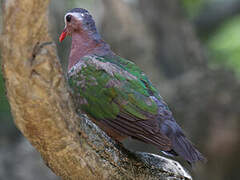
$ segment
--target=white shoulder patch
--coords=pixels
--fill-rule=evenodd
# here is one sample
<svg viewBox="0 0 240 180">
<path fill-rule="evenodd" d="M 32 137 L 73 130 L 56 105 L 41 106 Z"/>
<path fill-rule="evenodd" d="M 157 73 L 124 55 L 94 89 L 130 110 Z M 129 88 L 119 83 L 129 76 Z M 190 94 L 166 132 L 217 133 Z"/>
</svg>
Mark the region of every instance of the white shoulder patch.
<svg viewBox="0 0 240 180">
<path fill-rule="evenodd" d="M 78 73 L 82 68 L 87 66 L 84 61 L 79 61 L 79 62 L 72 66 L 70 70 L 68 72 L 68 76 L 72 76 Z"/>
<path fill-rule="evenodd" d="M 68 72 L 68 76 L 71 76 L 77 74 L 82 68 L 87 66 L 88 65 L 92 65 L 96 67 L 96 69 L 100 70 L 100 69 L 105 71 L 106 72 L 110 75 L 113 76 L 118 73 L 130 80 L 137 80 L 137 77 L 133 75 L 125 70 L 112 63 L 108 62 L 103 62 L 96 58 L 101 58 L 93 55 L 91 56 L 86 56 L 82 58 L 87 60 L 81 60 L 72 67 Z"/>
<path fill-rule="evenodd" d="M 137 80 L 137 77 L 136 77 L 130 73 L 114 64 L 109 62 L 103 62 L 97 59 L 96 56 L 89 56 L 89 59 L 88 64 L 93 64 L 96 68 L 97 69 L 101 69 L 105 71 L 112 76 L 113 76 L 118 73 L 119 74 L 120 74 L 130 80 L 131 79 Z"/>
</svg>

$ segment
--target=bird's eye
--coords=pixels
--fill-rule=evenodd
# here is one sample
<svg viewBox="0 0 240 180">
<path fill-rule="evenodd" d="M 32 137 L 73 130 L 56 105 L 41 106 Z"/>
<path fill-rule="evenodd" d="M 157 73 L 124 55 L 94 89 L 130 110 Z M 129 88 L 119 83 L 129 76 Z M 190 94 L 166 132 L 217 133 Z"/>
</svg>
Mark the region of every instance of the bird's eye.
<svg viewBox="0 0 240 180">
<path fill-rule="evenodd" d="M 66 17 L 66 21 L 69 22 L 71 21 L 71 17 L 73 17 L 71 15 L 67 15 Z"/>
</svg>

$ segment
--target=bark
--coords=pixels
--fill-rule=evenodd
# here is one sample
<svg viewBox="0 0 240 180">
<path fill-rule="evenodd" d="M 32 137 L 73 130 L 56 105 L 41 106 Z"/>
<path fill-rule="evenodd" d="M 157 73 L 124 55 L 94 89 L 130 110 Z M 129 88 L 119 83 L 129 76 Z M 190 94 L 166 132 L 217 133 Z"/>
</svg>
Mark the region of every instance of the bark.
<svg viewBox="0 0 240 180">
<path fill-rule="evenodd" d="M 71 97 L 68 91 L 64 76 L 56 54 L 55 46 L 48 34 L 48 23 L 46 11 L 48 7 L 49 1 L 26 0 L 12 0 L 6 2 L 3 8 L 3 33 L 1 39 L 2 59 L 3 57 L 2 68 L 8 97 L 15 123 L 22 133 L 41 154 L 46 164 L 58 175 L 65 179 L 170 179 L 192 179 L 177 162 L 161 157 L 155 155 L 144 153 L 139 153 L 133 154 L 122 148 L 121 145 L 113 141 L 84 115 L 78 116 L 75 112 Z"/>
</svg>

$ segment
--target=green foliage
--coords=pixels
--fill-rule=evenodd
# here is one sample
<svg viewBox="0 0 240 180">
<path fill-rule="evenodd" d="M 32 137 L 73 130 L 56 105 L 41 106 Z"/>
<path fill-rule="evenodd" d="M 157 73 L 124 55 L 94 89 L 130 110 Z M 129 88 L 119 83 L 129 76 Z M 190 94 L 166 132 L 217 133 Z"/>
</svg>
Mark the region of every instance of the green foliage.
<svg viewBox="0 0 240 180">
<path fill-rule="evenodd" d="M 209 34 L 205 37 L 201 37 L 204 39 L 203 43 L 208 47 L 208 51 L 210 55 L 209 59 L 211 59 L 210 63 L 209 63 L 211 67 L 214 67 L 223 65 L 234 70 L 238 74 L 240 74 L 240 20 L 240 16 L 236 16 L 225 22 L 219 27 L 218 26 L 217 31 L 209 35 Z M 182 4 L 186 11 L 188 16 L 192 18 L 196 17 L 201 11 L 204 6 L 208 4 L 212 4 L 213 5 L 219 2 L 224 1 L 222 0 L 182 0 Z"/>
<path fill-rule="evenodd" d="M 217 64 L 220 63 L 225 65 L 231 68 L 237 72 L 240 76 L 240 16 L 237 16 L 223 24 L 217 31 L 214 35 L 211 36 L 207 43 L 209 48 L 209 51 L 211 55 L 214 59 L 213 63 Z"/>
<path fill-rule="evenodd" d="M 183 6 L 186 11 L 188 16 L 191 18 L 192 18 L 199 14 L 202 8 L 206 1 L 207 0 L 183 0 L 181 1 Z"/>
<path fill-rule="evenodd" d="M 193 18 L 199 15 L 206 6 L 214 6 L 222 1 L 226 1 L 224 0 L 181 0 L 181 4 L 185 10 L 187 14 L 190 18 Z"/>
</svg>

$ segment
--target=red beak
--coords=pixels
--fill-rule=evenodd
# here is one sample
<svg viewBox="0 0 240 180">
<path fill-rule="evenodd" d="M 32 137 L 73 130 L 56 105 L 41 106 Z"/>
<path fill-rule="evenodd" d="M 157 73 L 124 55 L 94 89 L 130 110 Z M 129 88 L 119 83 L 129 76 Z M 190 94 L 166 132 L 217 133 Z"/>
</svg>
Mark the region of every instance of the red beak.
<svg viewBox="0 0 240 180">
<path fill-rule="evenodd" d="M 61 34 L 59 38 L 59 42 L 62 42 L 67 35 L 66 27 Z"/>
</svg>

